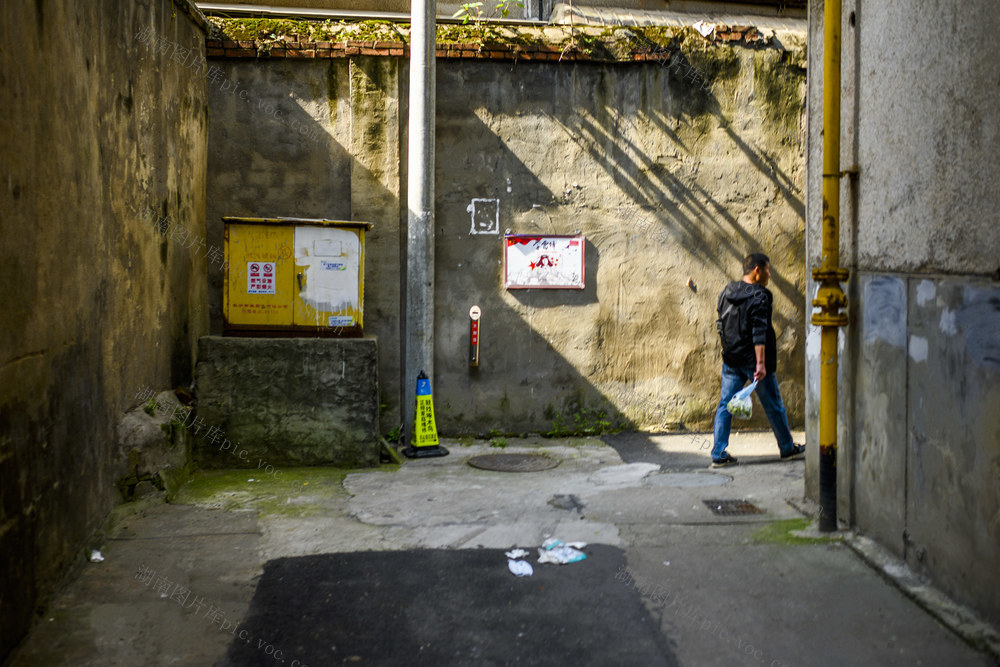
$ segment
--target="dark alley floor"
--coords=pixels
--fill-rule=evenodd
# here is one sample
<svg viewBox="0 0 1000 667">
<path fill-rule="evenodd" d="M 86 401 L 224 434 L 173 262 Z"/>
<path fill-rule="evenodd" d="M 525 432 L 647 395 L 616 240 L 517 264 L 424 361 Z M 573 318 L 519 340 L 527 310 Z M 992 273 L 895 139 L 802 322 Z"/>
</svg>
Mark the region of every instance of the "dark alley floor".
<svg viewBox="0 0 1000 667">
<path fill-rule="evenodd" d="M 811 520 L 801 515 L 804 462 L 779 460 L 770 434 L 741 434 L 730 445 L 741 465 L 709 470 L 703 435 L 632 435 L 598 439 L 511 439 L 505 449 L 449 440 L 450 456 L 355 472 L 327 469 L 291 469 L 264 476 L 254 470 L 199 474 L 171 504 L 150 505 L 119 523 L 101 551 L 104 561 L 92 563 L 56 600 L 12 658 L 10 665 L 291 665 L 610 665 L 990 665 L 994 659 L 972 648 L 868 566 L 844 542 L 807 532 Z M 545 453 L 560 460 L 558 467 L 534 473 L 491 473 L 465 464 L 471 455 L 502 453 Z M 538 546 L 550 538 L 586 542 L 586 560 L 562 565 L 538 563 Z M 515 546 L 525 549 L 535 574 L 520 579 L 509 572 L 506 552 Z M 726 517 L 711 511 L 725 500 L 747 501 L 761 513 Z"/>
</svg>

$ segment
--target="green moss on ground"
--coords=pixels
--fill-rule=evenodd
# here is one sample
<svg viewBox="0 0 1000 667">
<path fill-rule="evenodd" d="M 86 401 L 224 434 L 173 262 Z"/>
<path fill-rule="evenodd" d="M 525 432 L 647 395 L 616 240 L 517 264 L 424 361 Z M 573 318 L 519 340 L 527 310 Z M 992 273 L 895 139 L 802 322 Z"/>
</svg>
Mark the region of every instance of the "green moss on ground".
<svg viewBox="0 0 1000 667">
<path fill-rule="evenodd" d="M 763 543 L 792 545 L 825 544 L 839 541 L 839 537 L 804 537 L 792 534 L 796 531 L 801 531 L 806 529 L 812 524 L 813 520 L 808 518 L 797 518 L 772 522 L 758 531 L 751 537 L 751 541 L 758 544 Z"/>
<path fill-rule="evenodd" d="M 283 468 L 275 475 L 251 469 L 218 471 L 203 471 L 194 475 L 189 482 L 178 491 L 173 501 L 177 504 L 190 504 L 226 510 L 255 510 L 263 515 L 274 514 L 289 516 L 314 516 L 327 512 L 333 502 L 349 496 L 342 483 L 347 475 L 356 472 L 372 472 L 372 469 L 306 468 Z M 399 465 L 382 465 L 378 472 L 395 472 Z"/>
<path fill-rule="evenodd" d="M 178 492 L 187 482 L 190 476 L 189 465 L 182 468 L 168 468 L 160 471 L 159 475 L 163 488 L 167 495 L 168 500 L 172 500 Z"/>
</svg>

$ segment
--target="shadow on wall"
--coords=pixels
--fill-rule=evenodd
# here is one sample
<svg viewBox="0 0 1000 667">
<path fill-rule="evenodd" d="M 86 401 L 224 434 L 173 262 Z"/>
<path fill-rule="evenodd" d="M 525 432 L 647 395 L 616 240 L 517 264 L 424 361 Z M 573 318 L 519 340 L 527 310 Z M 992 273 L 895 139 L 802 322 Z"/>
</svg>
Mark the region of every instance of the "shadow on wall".
<svg viewBox="0 0 1000 667">
<path fill-rule="evenodd" d="M 482 121 L 473 106 L 478 98 L 468 88 L 491 87 L 496 83 L 496 69 L 488 66 L 439 68 L 436 138 L 436 235 L 435 403 L 438 426 L 444 434 L 597 432 L 631 423 L 623 413 L 559 349 L 568 338 L 594 338 L 591 311 L 599 307 L 598 291 L 601 257 L 600 247 L 588 239 L 585 254 L 585 290 L 510 290 L 503 289 L 503 233 L 509 229 L 513 233 L 572 234 L 582 230 L 583 222 L 565 214 L 556 194 L 543 181 L 543 170 L 530 168 L 508 147 L 505 134 Z M 497 200 L 499 207 L 498 221 L 490 233 L 471 233 L 475 227 L 471 213 L 472 199 Z M 469 367 L 469 308 L 476 304 L 483 310 L 479 368 Z M 518 104 L 518 114 L 534 113 L 522 98 Z M 554 324 L 550 337 L 546 337 L 545 322 Z M 550 68 L 539 72 L 542 77 L 554 76 Z M 540 103 L 552 103 L 545 94 Z"/>
<path fill-rule="evenodd" d="M 398 178 L 365 166 L 379 159 L 391 162 L 399 146 L 398 118 L 393 114 L 385 124 L 370 107 L 383 108 L 377 95 L 394 96 L 382 69 L 397 70 L 396 60 L 364 58 L 357 62 L 344 59 L 303 63 L 284 60 L 220 61 L 225 81 L 210 88 L 211 122 L 209 129 L 209 172 L 207 225 L 210 242 L 223 246 L 222 216 L 270 217 L 287 216 L 369 221 L 375 226 L 366 236 L 365 332 L 379 338 L 381 402 L 385 407 L 382 422 L 384 432 L 399 422 L 399 311 L 400 195 L 384 184 Z M 224 279 L 221 264 L 210 266 L 210 300 L 213 334 L 222 332 L 222 291 Z"/>
<path fill-rule="evenodd" d="M 627 197 L 639 208 L 658 213 L 663 231 L 681 243 L 696 259 L 717 269 L 722 275 L 731 276 L 735 258 L 741 258 L 761 243 L 741 225 L 726 206 L 693 179 L 682 180 L 647 153 L 639 143 L 623 136 L 619 130 L 622 118 L 617 109 L 609 103 L 596 109 L 594 118 L 580 117 L 574 128 L 555 117 L 549 118 L 581 149 L 593 157 L 595 163 L 605 170 Z M 804 218 L 804 206 L 799 189 L 771 156 L 747 143 L 736 133 L 717 96 L 713 92 L 670 76 L 667 89 L 679 98 L 694 98 L 691 112 L 706 111 L 717 119 L 718 125 L 761 175 L 771 181 L 799 218 Z M 693 151 L 670 125 L 670 119 L 663 113 L 646 113 L 645 118 L 685 152 Z M 771 285 L 794 303 L 803 297 L 790 282 L 775 271 Z M 723 254 L 705 242 L 709 239 L 722 246 Z M 791 323 L 779 316 L 779 323 L 783 328 Z"/>
<path fill-rule="evenodd" d="M 665 168 L 662 154 L 673 151 L 674 157 L 704 151 L 705 116 L 722 118 L 722 106 L 708 93 L 692 103 L 691 93 L 663 69 L 651 76 L 640 68 L 520 66 L 518 77 L 503 76 L 497 64 L 451 63 L 438 74 L 437 175 L 437 374 L 435 392 L 442 431 L 460 433 L 549 431 L 581 420 L 616 425 L 674 422 L 709 425 L 717 399 L 719 378 L 714 299 L 727 280 L 736 279 L 743 255 L 763 242 L 690 172 Z M 565 235 L 581 231 L 588 236 L 586 291 L 507 291 L 502 288 L 502 231 Z M 775 160 L 725 128 L 745 168 L 776 187 L 789 177 L 774 173 Z M 496 235 L 471 234 L 468 210 L 472 198 L 496 198 L 501 212 Z M 468 308 L 475 303 L 483 309 L 480 368 L 468 368 Z M 648 211 L 655 224 L 625 226 L 619 214 L 621 203 Z M 775 272 L 774 287 L 795 305 L 802 299 L 790 280 Z M 801 318 L 776 312 L 776 328 L 801 327 Z M 676 278 L 696 274 L 699 283 L 713 285 L 700 293 Z M 794 363 L 784 375 L 791 385 L 802 385 Z M 693 109 L 690 114 L 670 113 L 672 106 Z M 751 425 L 767 428 L 759 413 Z M 660 138 L 642 134 L 654 127 Z"/>
<path fill-rule="evenodd" d="M 521 432 L 628 425 L 709 425 L 717 399 L 719 380 L 715 303 L 719 289 L 736 275 L 747 251 L 772 245 L 795 246 L 801 205 L 790 177 L 776 167 L 784 155 L 754 148 L 761 136 L 741 136 L 725 116 L 726 102 L 681 80 L 667 68 L 636 66 L 522 64 L 444 61 L 438 68 L 436 195 L 436 408 L 443 433 Z M 398 157 L 400 192 L 405 181 L 405 65 L 386 72 L 372 57 L 356 62 L 225 61 L 226 75 L 248 92 L 249 102 L 217 85 L 211 91 L 208 234 L 222 246 L 221 215 L 290 215 L 349 218 L 360 210 L 392 210 L 395 220 L 378 220 L 368 240 L 366 330 L 398 345 L 402 263 L 398 218 L 406 211 L 399 194 L 380 184 L 385 179 L 370 158 L 381 150 Z M 586 290 L 508 291 L 502 287 L 502 234 L 509 229 L 514 233 L 586 234 Z M 776 292 L 794 307 L 775 312 L 776 329 L 789 331 L 787 385 L 801 390 L 801 315 L 793 312 L 803 300 L 795 287 L 797 266 L 773 274 Z M 468 367 L 469 308 L 475 304 L 483 310 L 480 368 Z M 479 234 L 469 210 L 473 199 L 495 200 L 498 212 L 495 226 Z M 383 380 L 400 376 L 400 355 L 391 358 L 381 346 Z M 215 266 L 211 296 L 219 328 L 222 275 Z M 777 197 L 754 199 L 754 192 L 777 189 Z M 318 131 L 292 134 L 292 123 Z M 405 378 L 401 392 L 413 392 L 413 378 Z"/>
<path fill-rule="evenodd" d="M 223 62 L 225 74 L 209 90 L 210 115 L 208 163 L 209 177 L 206 221 L 208 242 L 221 249 L 224 245 L 222 217 L 227 216 L 350 219 L 351 158 L 349 149 L 332 136 L 329 129 L 313 116 L 318 111 L 326 111 L 325 99 L 319 95 L 316 86 L 326 80 L 324 65 L 302 65 L 282 60 L 261 60 L 249 65 L 238 61 Z M 221 263 L 209 266 L 209 292 L 212 334 L 222 332 L 222 291 L 224 279 Z"/>
<path fill-rule="evenodd" d="M 532 314 L 538 309 L 555 310 L 558 317 L 597 303 L 596 277 L 601 254 L 590 242 L 585 252 L 587 283 L 585 290 L 527 290 L 507 293 L 502 286 L 503 233 L 509 228 L 516 233 L 567 234 L 577 231 L 571 220 L 553 218 L 546 213 L 556 196 L 537 174 L 514 155 L 497 132 L 476 115 L 469 89 L 493 85 L 495 73 L 489 68 L 449 68 L 439 68 L 436 137 L 436 222 L 435 405 L 439 428 L 447 434 L 535 432 L 552 430 L 557 418 L 572 424 L 574 415 L 588 409 L 601 419 L 618 422 L 623 417 L 532 325 Z M 489 233 L 473 233 L 472 199 L 496 200 L 500 210 Z M 468 366 L 469 308 L 478 304 L 483 311 L 479 368 Z"/>
</svg>

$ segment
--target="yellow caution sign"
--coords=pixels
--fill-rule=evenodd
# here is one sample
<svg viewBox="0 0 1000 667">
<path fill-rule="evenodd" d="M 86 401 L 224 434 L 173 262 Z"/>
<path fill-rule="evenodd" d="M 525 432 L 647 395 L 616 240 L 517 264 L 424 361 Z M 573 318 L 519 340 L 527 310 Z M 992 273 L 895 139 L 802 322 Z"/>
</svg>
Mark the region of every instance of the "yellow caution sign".
<svg viewBox="0 0 1000 667">
<path fill-rule="evenodd" d="M 422 370 L 417 379 L 414 427 L 410 445 L 403 450 L 404 455 L 411 458 L 438 456 L 444 456 L 449 453 L 446 448 L 439 446 L 439 440 L 435 421 L 430 380 Z"/>
<path fill-rule="evenodd" d="M 416 401 L 416 414 L 414 424 L 414 434 L 413 447 L 426 447 L 440 445 L 436 427 L 430 381 L 422 372 L 417 380 Z"/>
</svg>

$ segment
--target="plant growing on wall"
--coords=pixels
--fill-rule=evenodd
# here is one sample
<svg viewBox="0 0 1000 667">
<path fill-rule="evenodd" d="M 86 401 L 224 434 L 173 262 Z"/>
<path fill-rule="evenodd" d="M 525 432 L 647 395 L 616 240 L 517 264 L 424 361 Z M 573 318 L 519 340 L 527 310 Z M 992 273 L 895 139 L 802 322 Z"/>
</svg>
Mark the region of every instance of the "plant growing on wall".
<svg viewBox="0 0 1000 667">
<path fill-rule="evenodd" d="M 462 18 L 463 25 L 473 24 L 482 41 L 497 40 L 500 36 L 500 32 L 494 22 L 498 19 L 508 18 L 513 7 L 523 8 L 523 2 L 511 0 L 496 0 L 496 2 L 485 3 L 481 2 L 467 2 L 460 5 L 460 9 L 454 14 L 452 18 Z M 487 14 L 483 9 L 484 5 L 490 7 Z"/>
<path fill-rule="evenodd" d="M 613 426 L 605 410 L 581 408 L 576 412 L 572 414 L 573 425 L 566 423 L 561 413 L 555 415 L 552 430 L 542 434 L 549 437 L 584 436 L 620 431 L 620 427 Z"/>
</svg>

